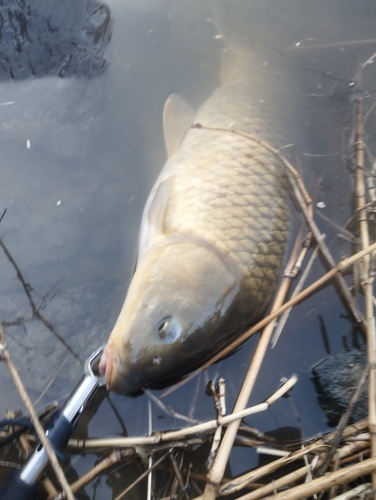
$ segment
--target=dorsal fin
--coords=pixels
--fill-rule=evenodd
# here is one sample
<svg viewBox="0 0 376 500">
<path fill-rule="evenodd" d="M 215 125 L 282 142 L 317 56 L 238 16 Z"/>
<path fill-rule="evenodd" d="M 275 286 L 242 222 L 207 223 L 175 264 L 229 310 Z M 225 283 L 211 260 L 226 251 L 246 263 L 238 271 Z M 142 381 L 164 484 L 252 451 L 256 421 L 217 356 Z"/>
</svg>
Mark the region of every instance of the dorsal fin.
<svg viewBox="0 0 376 500">
<path fill-rule="evenodd" d="M 163 122 L 165 143 L 168 156 L 169 157 L 173 156 L 179 148 L 186 134 L 193 122 L 195 113 L 189 104 L 178 94 L 175 93 L 170 95 L 165 104 L 163 114 Z"/>
<path fill-rule="evenodd" d="M 171 177 L 170 177 L 158 183 L 152 191 L 146 204 L 142 220 L 139 241 L 139 247 L 138 251 L 137 264 L 140 263 L 154 241 L 163 231 L 166 212 L 170 191 Z"/>
</svg>

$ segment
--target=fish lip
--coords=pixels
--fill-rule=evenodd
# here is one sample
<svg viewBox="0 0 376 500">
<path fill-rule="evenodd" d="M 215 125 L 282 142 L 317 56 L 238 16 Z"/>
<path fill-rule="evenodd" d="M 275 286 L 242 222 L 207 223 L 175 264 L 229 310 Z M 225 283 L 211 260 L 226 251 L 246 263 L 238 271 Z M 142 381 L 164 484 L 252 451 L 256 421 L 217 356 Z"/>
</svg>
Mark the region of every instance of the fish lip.
<svg viewBox="0 0 376 500">
<path fill-rule="evenodd" d="M 120 364 L 118 354 L 116 349 L 114 345 L 109 342 L 106 346 L 101 358 L 99 365 L 99 369 L 100 373 L 104 374 L 106 382 L 106 387 L 108 391 L 113 390 L 116 385 L 116 379 L 118 372 L 118 368 Z"/>
</svg>

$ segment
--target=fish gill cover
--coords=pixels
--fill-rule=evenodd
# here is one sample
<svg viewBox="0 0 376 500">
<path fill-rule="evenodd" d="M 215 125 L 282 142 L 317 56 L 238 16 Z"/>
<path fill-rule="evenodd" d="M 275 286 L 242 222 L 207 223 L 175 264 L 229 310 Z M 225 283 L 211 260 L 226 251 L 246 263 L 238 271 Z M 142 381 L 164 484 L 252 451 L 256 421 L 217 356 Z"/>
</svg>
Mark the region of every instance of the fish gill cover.
<svg viewBox="0 0 376 500">
<path fill-rule="evenodd" d="M 72 76 L 94 76 L 102 72 L 107 64 L 103 53 L 111 37 L 111 13 L 108 5 L 92 0 L 52 0 L 47 2 L 40 0 L 0 0 L 0 80 L 14 79 L 18 80 L 28 78 L 32 76 L 56 75 L 61 77 Z"/>
</svg>

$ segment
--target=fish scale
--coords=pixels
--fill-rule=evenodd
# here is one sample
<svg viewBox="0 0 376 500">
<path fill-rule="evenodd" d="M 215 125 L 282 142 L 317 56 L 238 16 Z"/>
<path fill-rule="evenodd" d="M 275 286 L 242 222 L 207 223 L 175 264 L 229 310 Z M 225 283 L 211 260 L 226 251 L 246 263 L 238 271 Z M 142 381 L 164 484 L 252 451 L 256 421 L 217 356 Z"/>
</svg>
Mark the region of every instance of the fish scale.
<svg viewBox="0 0 376 500">
<path fill-rule="evenodd" d="M 280 246 L 269 246 L 271 257 L 267 265 L 273 260 L 276 271 L 275 281 L 278 279 L 280 266 L 284 257 L 289 217 L 285 190 L 281 188 L 283 171 L 283 167 L 273 154 L 262 151 L 262 163 L 260 151 L 256 159 L 250 155 L 256 148 L 249 140 L 229 134 L 232 141 L 226 140 L 227 148 L 218 148 L 217 144 L 225 134 L 202 129 L 190 131 L 175 160 L 179 166 L 174 172 L 174 178 L 170 192 L 170 199 L 164 225 L 167 234 L 176 231 L 183 233 L 193 233 L 217 246 L 223 253 L 231 256 L 241 267 L 243 272 L 247 272 L 253 267 L 257 252 L 261 245 L 267 245 L 276 240 Z M 198 149 L 198 137 L 190 138 L 191 133 L 201 135 L 200 142 L 206 150 L 211 147 L 215 151 L 209 160 L 205 153 L 203 162 Z M 226 162 L 226 155 L 233 155 L 237 150 L 243 154 L 242 163 L 234 161 Z M 244 152 L 249 153 L 248 162 L 244 161 Z M 228 186 L 225 193 L 219 188 L 224 185 Z M 195 182 L 196 176 L 200 177 L 200 183 Z M 213 134 L 218 135 L 216 139 L 212 139 Z M 258 149 L 265 149 L 257 144 Z"/>
<path fill-rule="evenodd" d="M 169 158 L 150 195 L 145 208 L 140 235 L 139 261 L 121 313 L 111 335 L 101 362 L 109 388 L 122 392 L 132 392 L 142 387 L 182 375 L 195 368 L 232 340 L 266 311 L 278 280 L 286 251 L 290 214 L 285 168 L 277 156 L 257 142 L 233 133 L 230 129 L 237 130 L 265 141 L 278 150 L 296 140 L 298 125 L 293 104 L 297 94 L 287 68 L 254 55 L 246 59 L 241 77 L 226 83 L 210 96 L 194 116 L 188 104 L 177 96 L 172 96 L 166 103 L 164 116 L 166 144 Z M 210 130 L 204 127 L 222 128 L 226 131 Z M 191 121 L 202 126 L 189 128 Z M 185 125 L 189 130 L 180 134 Z"/>
</svg>

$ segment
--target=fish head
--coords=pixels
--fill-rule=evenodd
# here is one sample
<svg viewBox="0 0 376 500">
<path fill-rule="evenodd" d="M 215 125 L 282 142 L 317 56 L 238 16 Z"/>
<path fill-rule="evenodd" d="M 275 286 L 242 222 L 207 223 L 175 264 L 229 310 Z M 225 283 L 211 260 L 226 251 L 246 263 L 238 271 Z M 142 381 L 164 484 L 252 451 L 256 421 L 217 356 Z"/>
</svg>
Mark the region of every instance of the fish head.
<svg viewBox="0 0 376 500">
<path fill-rule="evenodd" d="M 105 373 L 107 388 L 122 393 L 132 393 L 145 386 L 181 376 L 195 368 L 212 353 L 215 347 L 221 340 L 217 334 L 219 326 L 226 316 L 239 289 L 239 280 L 237 275 L 223 259 L 210 249 L 200 244 L 189 242 L 154 247 L 147 253 L 139 265 L 131 282 L 123 308 L 111 334 L 100 364 L 101 373 Z"/>
</svg>

